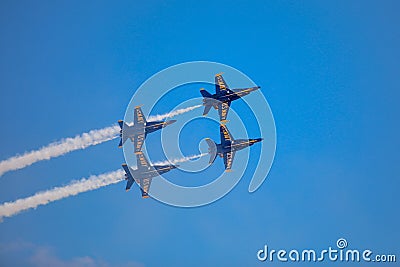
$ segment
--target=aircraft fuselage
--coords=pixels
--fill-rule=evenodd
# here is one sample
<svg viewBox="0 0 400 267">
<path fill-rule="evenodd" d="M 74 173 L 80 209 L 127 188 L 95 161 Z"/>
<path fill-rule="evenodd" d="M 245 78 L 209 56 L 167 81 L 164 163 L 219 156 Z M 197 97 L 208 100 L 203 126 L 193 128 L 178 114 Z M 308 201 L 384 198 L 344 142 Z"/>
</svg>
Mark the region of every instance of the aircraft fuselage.
<svg viewBox="0 0 400 267">
<path fill-rule="evenodd" d="M 237 139 L 233 141 L 229 142 L 226 142 L 226 144 L 217 144 L 217 154 L 221 156 L 225 153 L 227 153 L 241 150 L 249 146 L 251 146 L 258 142 L 262 141 L 264 139 L 260 138 L 255 138 L 257 139 Z"/>
<path fill-rule="evenodd" d="M 205 102 L 210 101 L 217 101 L 225 103 L 234 101 L 241 98 L 242 97 L 249 94 L 251 92 L 259 89 L 259 87 L 252 87 L 254 88 L 242 89 L 235 89 L 234 91 L 220 94 L 214 94 L 210 95 L 209 100 L 205 99 L 203 104 L 207 104 Z"/>
<path fill-rule="evenodd" d="M 167 172 L 171 170 L 176 168 L 176 166 L 172 165 L 165 165 L 163 166 L 157 165 L 149 167 L 146 171 L 146 169 L 141 169 L 131 170 L 132 176 L 134 176 L 136 180 L 137 179 L 146 178 L 150 178 L 158 176 Z"/>
<path fill-rule="evenodd" d="M 171 120 L 167 121 L 160 121 L 148 122 L 144 124 L 144 126 L 140 125 L 124 126 L 120 133 L 120 136 L 124 135 L 125 139 L 132 138 L 133 138 L 144 133 L 145 133 L 146 136 L 148 133 L 151 133 L 161 129 L 177 121 L 175 120 Z"/>
</svg>

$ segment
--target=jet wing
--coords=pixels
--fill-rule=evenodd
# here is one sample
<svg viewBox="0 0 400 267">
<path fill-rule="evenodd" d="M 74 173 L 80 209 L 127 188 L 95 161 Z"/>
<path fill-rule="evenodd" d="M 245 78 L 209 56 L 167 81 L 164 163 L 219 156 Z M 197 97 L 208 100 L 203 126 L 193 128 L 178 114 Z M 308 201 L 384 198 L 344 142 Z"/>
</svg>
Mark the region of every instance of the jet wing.
<svg viewBox="0 0 400 267">
<path fill-rule="evenodd" d="M 229 110 L 231 102 L 232 101 L 227 101 L 229 102 L 219 102 L 218 105 L 218 109 L 220 120 L 220 122 L 226 122 L 226 120 Z"/>
<path fill-rule="evenodd" d="M 222 76 L 222 74 L 216 74 L 215 76 L 216 94 L 219 95 L 223 95 L 227 93 L 228 87 L 228 86 Z"/>
<path fill-rule="evenodd" d="M 130 138 L 134 145 L 134 151 L 135 153 L 139 153 L 140 152 L 144 142 L 146 135 L 144 131 L 140 133 L 135 135 L 135 136 Z"/>
<path fill-rule="evenodd" d="M 152 179 L 153 178 L 142 178 L 144 179 L 140 179 L 140 185 L 142 196 L 143 198 L 147 198 L 148 197 L 148 193 Z"/>
<path fill-rule="evenodd" d="M 151 166 L 148 161 L 146 157 L 144 156 L 143 152 L 139 152 L 136 154 L 137 160 L 137 168 L 140 169 L 147 169 L 151 168 Z"/>
<path fill-rule="evenodd" d="M 229 152 L 223 154 L 225 169 L 225 171 L 231 171 L 231 169 L 233 161 L 235 154 L 235 152 L 233 151 Z"/>
<path fill-rule="evenodd" d="M 220 130 L 221 144 L 224 146 L 231 143 L 234 140 L 231 135 L 229 131 L 226 126 L 221 124 L 220 126 Z"/>
<path fill-rule="evenodd" d="M 137 106 L 136 108 L 135 106 L 134 115 L 134 124 L 137 125 L 144 125 L 146 122 L 146 120 L 140 107 L 141 106 Z"/>
</svg>

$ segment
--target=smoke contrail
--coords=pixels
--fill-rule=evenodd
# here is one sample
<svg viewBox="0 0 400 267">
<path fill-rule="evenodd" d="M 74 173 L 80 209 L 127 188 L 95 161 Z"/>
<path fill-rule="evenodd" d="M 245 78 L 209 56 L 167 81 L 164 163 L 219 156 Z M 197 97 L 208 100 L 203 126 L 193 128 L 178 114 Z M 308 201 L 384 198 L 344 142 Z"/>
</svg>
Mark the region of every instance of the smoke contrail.
<svg viewBox="0 0 400 267">
<path fill-rule="evenodd" d="M 176 110 L 162 115 L 155 115 L 149 116 L 147 120 L 150 121 L 157 121 L 162 120 L 176 116 L 190 111 L 198 108 L 202 106 L 203 105 L 197 105 L 193 106 L 181 109 Z"/>
<path fill-rule="evenodd" d="M 206 155 L 208 155 L 208 153 L 201 153 L 203 154 L 194 155 L 181 158 L 180 158 L 169 160 L 164 161 L 160 162 L 154 163 L 154 165 L 162 165 L 173 164 L 180 163 L 188 161 L 202 157 Z"/>
<path fill-rule="evenodd" d="M 45 191 L 39 192 L 32 196 L 16 200 L 17 201 L 3 203 L 0 207 L 0 223 L 4 217 L 10 217 L 28 209 L 35 208 L 41 205 L 45 205 L 55 201 L 85 192 L 94 190 L 108 185 L 117 183 L 125 179 L 125 172 L 121 170 L 114 171 L 99 175 L 95 175 L 76 181 L 74 181 L 67 185 L 62 187 L 58 187 Z M 204 156 L 206 154 L 201 154 L 183 158 L 175 159 L 166 162 L 176 163 L 187 161 Z M 154 165 L 161 165 L 166 164 L 163 162 L 155 162 Z"/>
<path fill-rule="evenodd" d="M 91 130 L 90 132 L 75 136 L 76 137 L 63 139 L 57 142 L 52 143 L 37 150 L 27 152 L 22 155 L 18 155 L 2 161 L 0 163 L 0 176 L 9 171 L 21 169 L 39 161 L 46 160 L 63 155 L 76 150 L 84 149 L 90 146 L 96 145 L 117 138 L 120 130 L 119 126 L 114 125 L 103 129 Z M 161 120 L 182 114 L 203 106 L 201 105 L 197 105 L 182 109 L 181 109 L 160 115 L 149 116 L 148 121 Z"/>
<path fill-rule="evenodd" d="M 61 141 L 55 142 L 43 147 L 38 150 L 27 152 L 22 155 L 18 155 L 2 161 L 0 163 L 0 176 L 9 171 L 14 170 L 20 169 L 28 166 L 34 163 L 42 160 L 46 160 L 63 155 L 69 152 L 82 149 L 108 141 L 116 138 L 120 130 L 119 126 L 115 125 L 101 129 L 92 130 L 87 133 L 84 133 L 71 138 L 62 139 Z"/>
<path fill-rule="evenodd" d="M 74 181 L 67 185 L 63 187 L 56 187 L 50 190 L 39 192 L 32 196 L 14 201 L 15 202 L 6 202 L 0 206 L 0 220 L 4 217 L 10 217 L 20 212 L 31 208 L 35 208 L 41 205 L 45 205 L 51 202 L 62 199 L 67 197 L 76 195 L 80 193 L 93 190 L 108 185 L 121 181 L 124 177 L 124 170 L 117 170 L 112 172 L 107 173 L 96 176 L 91 176 L 86 179 L 84 178 L 78 181 Z"/>
</svg>

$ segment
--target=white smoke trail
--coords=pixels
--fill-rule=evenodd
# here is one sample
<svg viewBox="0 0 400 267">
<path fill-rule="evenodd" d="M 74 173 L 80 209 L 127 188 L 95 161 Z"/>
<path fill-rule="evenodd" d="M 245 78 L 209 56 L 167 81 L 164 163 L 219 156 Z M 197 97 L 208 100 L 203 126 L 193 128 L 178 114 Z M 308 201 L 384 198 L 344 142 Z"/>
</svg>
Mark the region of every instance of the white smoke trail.
<svg viewBox="0 0 400 267">
<path fill-rule="evenodd" d="M 162 165 L 173 164 L 180 163 L 188 161 L 202 157 L 206 155 L 208 155 L 208 153 L 201 153 L 203 154 L 194 155 L 181 158 L 180 158 L 169 160 L 164 161 L 160 162 L 154 163 L 154 165 Z"/>
<path fill-rule="evenodd" d="M 162 115 L 155 115 L 149 116 L 147 120 L 150 121 L 158 121 L 173 117 L 179 115 L 193 110 L 201 107 L 203 105 L 196 105 L 194 106 L 193 106 L 181 109 L 176 110 Z"/>
<path fill-rule="evenodd" d="M 67 138 L 57 142 L 52 143 L 37 150 L 27 152 L 22 155 L 18 155 L 2 161 L 0 163 L 0 176 L 9 171 L 21 169 L 39 161 L 46 160 L 63 155 L 76 150 L 84 149 L 90 146 L 96 145 L 113 139 L 117 138 L 120 130 L 119 126 L 116 125 L 108 127 L 102 129 L 92 130 L 87 133 L 83 133 L 72 138 Z"/>
<path fill-rule="evenodd" d="M 90 132 L 81 134 L 71 138 L 67 138 L 57 142 L 52 143 L 37 150 L 27 152 L 22 155 L 18 155 L 2 161 L 0 163 L 0 176 L 9 171 L 21 169 L 39 161 L 46 160 L 63 155 L 76 150 L 84 149 L 90 146 L 96 145 L 117 138 L 120 130 L 119 126 L 114 125 L 103 129 L 91 130 Z M 161 120 L 182 114 L 203 106 L 201 105 L 197 105 L 186 108 L 177 110 L 161 115 L 156 115 L 148 117 L 148 121 Z"/>
<path fill-rule="evenodd" d="M 0 205 L 0 223 L 4 217 L 11 217 L 25 210 L 36 208 L 41 205 L 45 205 L 55 201 L 85 192 L 94 190 L 108 185 L 117 183 L 124 180 L 125 174 L 124 170 L 117 170 L 96 176 L 94 175 L 87 178 L 83 178 L 77 181 L 73 181 L 69 184 L 62 187 L 58 187 L 45 191 L 39 192 L 32 196 L 14 201 L 10 202 L 6 202 Z M 153 163 L 156 165 L 162 165 L 171 163 L 175 163 L 187 161 L 204 156 L 205 154 L 201 154 L 172 160 L 170 161 Z"/>
<path fill-rule="evenodd" d="M 80 180 L 71 182 L 70 184 L 63 187 L 56 187 L 47 191 L 39 192 L 32 196 L 11 202 L 7 202 L 1 205 L 0 206 L 0 222 L 3 217 L 10 217 L 19 213 L 25 210 L 38 207 L 40 205 L 44 205 L 67 197 L 76 195 L 80 193 L 89 191 L 112 184 L 116 183 L 124 179 L 124 170 L 117 170 L 112 172 L 107 173 L 96 176 L 91 176 L 87 179 L 83 178 Z"/>
</svg>

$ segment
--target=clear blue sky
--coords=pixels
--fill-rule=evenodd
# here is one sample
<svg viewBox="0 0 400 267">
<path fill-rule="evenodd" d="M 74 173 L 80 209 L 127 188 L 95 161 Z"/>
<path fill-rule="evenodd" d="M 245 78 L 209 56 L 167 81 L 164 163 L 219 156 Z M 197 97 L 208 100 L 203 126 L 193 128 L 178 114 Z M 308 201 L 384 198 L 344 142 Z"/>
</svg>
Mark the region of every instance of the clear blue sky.
<svg viewBox="0 0 400 267">
<path fill-rule="evenodd" d="M 190 209 L 171 207 L 150 199 L 141 200 L 137 189 L 126 194 L 122 183 L 59 201 L 6 219 L 0 225 L 0 266 L 43 266 L 45 262 L 58 266 L 94 266 L 85 263 L 110 266 L 271 266 L 257 261 L 256 252 L 266 244 L 274 248 L 324 248 L 334 245 L 338 237 L 345 237 L 353 248 L 368 248 L 381 253 L 395 253 L 399 259 L 400 219 L 398 211 L 400 166 L 398 162 L 400 128 L 398 122 L 400 89 L 400 60 L 399 3 L 395 1 L 256 1 L 252 2 L 212 1 L 129 1 L 123 2 L 81 1 L 3 1 L 0 5 L 0 120 L 3 126 L 0 133 L 0 160 L 88 130 L 108 126 L 123 117 L 125 108 L 137 87 L 154 73 L 174 64 L 195 60 L 210 60 L 230 65 L 244 72 L 260 85 L 271 106 L 276 122 L 278 143 L 275 161 L 266 182 L 253 195 L 247 192 L 250 177 L 244 177 L 235 189 L 224 198 L 208 206 Z M 0 176 L 0 202 L 11 201 L 83 177 L 117 169 L 124 160 L 116 140 Z M 182 173 L 170 172 L 169 177 L 174 180 Z M 159 134 L 152 134 L 147 141 L 156 140 Z M 340 263 L 327 263 L 323 266 L 336 266 Z M 289 263 L 273 264 L 283 267 Z"/>
</svg>

